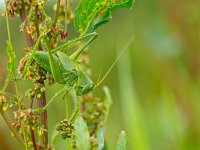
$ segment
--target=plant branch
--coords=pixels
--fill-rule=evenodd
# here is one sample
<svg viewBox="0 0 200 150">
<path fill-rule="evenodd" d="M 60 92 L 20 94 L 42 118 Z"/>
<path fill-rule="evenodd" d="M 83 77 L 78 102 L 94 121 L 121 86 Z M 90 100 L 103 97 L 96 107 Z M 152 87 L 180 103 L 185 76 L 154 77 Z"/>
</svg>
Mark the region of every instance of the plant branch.
<svg viewBox="0 0 200 150">
<path fill-rule="evenodd" d="M 53 24 L 53 27 L 55 27 L 59 16 L 60 6 L 60 4 L 61 0 L 57 0 L 57 6 L 56 4 L 57 8 L 56 6 L 56 12 Z"/>
<path fill-rule="evenodd" d="M 9 25 L 8 16 L 7 5 L 6 0 L 4 1 L 5 3 L 6 15 L 6 19 L 7 29 L 9 42 L 11 45 L 12 46 L 11 42 L 10 29 Z M 27 141 L 26 136 L 24 125 L 24 123 L 25 122 L 21 121 L 22 134 L 23 134 L 25 149 L 28 150 L 28 145 Z M 17 98 L 19 107 L 20 108 L 18 108 L 20 112 L 21 110 L 21 105 L 20 98 L 19 94 L 17 81 L 14 81 L 14 82 L 16 93 Z M 14 135 L 18 137 L 16 132 L 12 127 L 9 122 L 3 111 L 1 109 L 1 113 L 4 119 L 9 127 L 12 131 Z M 14 68 L 16 67 L 13 66 L 12 74 L 11 73 L 9 78 L 10 80 L 11 75 L 14 75 L 12 76 L 16 77 Z"/>
<path fill-rule="evenodd" d="M 37 147 L 34 134 L 34 130 L 32 128 L 30 129 L 32 141 L 34 149 L 35 150 L 37 150 Z"/>
<path fill-rule="evenodd" d="M 20 18 L 22 24 L 25 20 L 26 18 L 26 13 L 24 0 L 21 0 L 22 6 L 22 8 L 20 12 Z M 32 47 L 33 45 L 33 38 L 30 36 L 32 35 L 30 35 L 25 32 L 24 33 L 24 37 L 26 41 L 28 47 Z M 27 25 L 27 22 L 24 23 Z"/>
<path fill-rule="evenodd" d="M 48 131 L 48 128 L 47 121 L 48 123 L 47 118 L 47 111 L 45 110 L 44 112 L 40 114 L 40 123 L 45 129 L 46 130 Z M 42 94 L 42 95 L 38 100 L 38 101 L 37 105 L 39 109 L 44 107 L 45 105 L 46 107 L 46 96 L 44 91 Z M 44 144 L 45 148 L 47 147 L 48 143 L 48 132 L 44 132 L 44 133 L 41 138 L 42 144 Z M 41 83 L 44 84 L 44 83 L 45 82 Z"/>
<path fill-rule="evenodd" d="M 34 149 L 35 150 L 37 150 L 37 147 L 35 139 L 34 131 L 30 126 L 30 129 L 31 137 Z M 34 108 L 33 107 L 33 105 L 34 97 L 31 97 L 30 104 L 30 109 Z"/>
<path fill-rule="evenodd" d="M 0 112 L 7 125 L 12 132 L 14 136 L 15 138 L 16 136 L 16 138 L 19 142 L 20 143 L 24 146 L 25 146 L 23 141 L 20 137 L 16 131 L 10 123 L 6 115 L 3 110 L 0 110 Z"/>
<path fill-rule="evenodd" d="M 68 25 L 68 13 L 70 4 L 70 0 L 65 0 L 65 29 L 67 33 L 68 27 L 67 28 Z"/>
</svg>

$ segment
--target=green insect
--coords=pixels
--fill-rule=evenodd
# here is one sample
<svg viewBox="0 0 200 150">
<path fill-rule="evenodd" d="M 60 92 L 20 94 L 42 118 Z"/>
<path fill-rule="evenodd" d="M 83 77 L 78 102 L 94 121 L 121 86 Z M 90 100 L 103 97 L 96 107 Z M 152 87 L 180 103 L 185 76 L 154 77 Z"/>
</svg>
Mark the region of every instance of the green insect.
<svg viewBox="0 0 200 150">
<path fill-rule="evenodd" d="M 56 83 L 66 85 L 60 91 L 55 94 L 55 95 L 48 103 L 44 108 L 40 110 L 40 112 L 45 110 L 48 106 L 49 104 L 53 102 L 56 97 L 65 92 L 68 92 L 72 90 L 76 92 L 76 96 L 80 97 L 85 94 L 89 92 L 95 88 L 95 85 L 88 75 L 83 71 L 82 71 L 78 62 L 77 61 L 78 55 L 79 57 L 87 45 L 91 43 L 97 36 L 98 35 L 94 32 L 95 33 L 90 33 L 80 37 L 76 38 L 75 39 L 53 49 L 50 48 L 49 42 L 46 36 L 40 36 L 31 52 L 27 55 L 27 60 L 25 66 L 21 75 L 22 78 L 26 75 L 28 68 L 34 60 L 45 70 L 50 74 L 52 75 Z M 82 46 L 69 57 L 63 52 L 70 48 L 77 45 L 81 40 L 86 40 L 86 42 L 83 42 Z M 45 47 L 46 51 L 36 51 L 41 42 L 45 45 Z"/>
<path fill-rule="evenodd" d="M 77 95 L 81 96 L 94 89 L 94 84 L 90 78 L 79 68 L 79 64 L 76 61 L 79 55 L 83 52 L 84 48 L 94 40 L 97 36 L 98 35 L 94 32 L 81 37 L 76 38 L 76 39 L 51 50 L 48 41 L 46 37 L 42 36 L 38 39 L 35 46 L 31 52 L 30 52 L 27 63 L 26 62 L 25 68 L 21 76 L 22 76 L 23 78 L 26 73 L 28 68 L 33 60 L 36 60 L 37 63 L 50 74 L 52 74 L 53 77 L 56 82 L 60 84 L 65 84 L 69 86 L 69 87 L 73 87 L 77 92 Z M 64 53 L 61 51 L 65 51 L 65 50 L 70 48 L 75 45 L 81 40 L 83 39 L 87 39 L 88 38 L 90 39 L 86 42 L 76 51 L 69 57 Z M 36 50 L 38 46 L 41 41 L 41 39 L 43 39 L 46 46 L 46 51 L 36 51 Z"/>
<path fill-rule="evenodd" d="M 46 105 L 44 108 L 38 110 L 38 112 L 41 112 L 47 109 L 48 106 L 60 95 L 65 92 L 69 92 L 71 90 L 75 91 L 77 97 L 80 97 L 87 93 L 91 91 L 101 83 L 105 78 L 117 62 L 125 50 L 123 50 L 113 63 L 108 71 L 102 79 L 97 85 L 95 85 L 88 75 L 81 70 L 78 63 L 77 64 L 77 59 L 86 47 L 97 37 L 97 33 L 93 32 L 95 33 L 90 33 L 80 37 L 76 38 L 72 41 L 70 41 L 54 49 L 51 49 L 48 41 L 47 37 L 43 36 L 40 36 L 35 45 L 33 49 L 30 53 L 23 72 L 22 73 L 21 77 L 24 77 L 28 69 L 28 66 L 32 64 L 30 63 L 34 60 L 44 69 L 50 74 L 52 75 L 54 79 L 57 83 L 65 85 L 62 89 L 55 94 Z M 69 57 L 64 53 L 63 52 L 72 47 L 82 40 L 86 40 L 84 39 L 89 39 L 85 42 L 84 42 L 82 46 Z M 42 39 L 44 43 L 46 48 L 46 51 L 36 51 L 41 41 Z M 128 44 L 129 45 L 131 41 L 129 41 Z"/>
<path fill-rule="evenodd" d="M 78 68 L 76 63 L 71 60 L 65 53 L 59 51 L 57 52 L 57 56 L 53 54 L 46 52 L 41 52 L 36 52 L 33 57 L 40 66 L 45 69 L 48 73 L 53 75 L 55 81 L 60 84 L 64 84 L 68 86 L 70 89 L 70 87 L 74 89 L 79 97 L 85 94 L 94 89 L 95 86 L 93 82 L 88 76 L 87 74 L 86 74 Z"/>
</svg>

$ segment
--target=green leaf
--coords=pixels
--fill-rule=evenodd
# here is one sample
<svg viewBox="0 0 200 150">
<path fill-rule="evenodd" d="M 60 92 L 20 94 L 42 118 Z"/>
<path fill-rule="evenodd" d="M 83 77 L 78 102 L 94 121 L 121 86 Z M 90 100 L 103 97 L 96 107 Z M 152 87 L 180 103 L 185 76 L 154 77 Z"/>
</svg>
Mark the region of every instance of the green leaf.
<svg viewBox="0 0 200 150">
<path fill-rule="evenodd" d="M 127 143 L 128 145 L 127 137 L 125 131 L 121 131 L 120 135 L 119 136 L 117 147 L 117 150 L 127 150 Z"/>
<path fill-rule="evenodd" d="M 81 116 L 78 116 L 76 120 L 75 121 L 75 135 L 76 145 L 78 149 L 79 150 L 90 150 L 90 138 L 88 129 L 87 125 Z"/>
<path fill-rule="evenodd" d="M 15 52 L 13 50 L 12 44 L 9 42 L 7 42 L 7 46 L 6 51 L 9 58 L 9 60 L 7 64 L 7 68 L 9 75 L 13 74 L 14 72 L 14 68 L 15 58 L 16 60 Z"/>
<path fill-rule="evenodd" d="M 81 35 L 86 33 L 95 31 L 98 27 L 105 23 L 109 21 L 111 17 L 110 16 L 111 12 L 120 7 L 124 7 L 131 8 L 133 4 L 133 0 L 92 0 L 81 0 L 75 11 L 75 21 L 74 21 L 76 29 Z"/>
<path fill-rule="evenodd" d="M 53 150 L 57 150 L 56 145 L 57 140 L 58 142 L 59 132 L 55 130 L 54 130 L 52 135 L 51 142 L 52 148 Z"/>
<path fill-rule="evenodd" d="M 104 102 L 104 106 L 106 109 L 105 113 L 104 124 L 106 123 L 109 113 L 110 106 L 112 105 L 112 100 L 110 92 L 108 87 L 106 86 L 103 87 L 103 88 L 105 95 Z"/>
<path fill-rule="evenodd" d="M 97 133 L 97 137 L 96 137 L 98 142 L 97 149 L 98 150 L 102 150 L 104 146 L 104 139 L 103 130 L 104 129 L 100 128 Z"/>
</svg>

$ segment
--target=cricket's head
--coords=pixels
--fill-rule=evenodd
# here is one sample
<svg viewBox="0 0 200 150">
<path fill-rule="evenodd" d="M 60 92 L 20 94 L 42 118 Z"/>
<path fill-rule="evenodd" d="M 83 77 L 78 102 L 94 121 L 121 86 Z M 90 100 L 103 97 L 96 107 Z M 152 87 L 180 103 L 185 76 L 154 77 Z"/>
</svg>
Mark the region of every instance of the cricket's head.
<svg viewBox="0 0 200 150">
<path fill-rule="evenodd" d="M 93 83 L 90 84 L 84 87 L 81 91 L 81 95 L 82 95 L 86 94 L 90 92 L 95 88 L 95 84 Z"/>
</svg>

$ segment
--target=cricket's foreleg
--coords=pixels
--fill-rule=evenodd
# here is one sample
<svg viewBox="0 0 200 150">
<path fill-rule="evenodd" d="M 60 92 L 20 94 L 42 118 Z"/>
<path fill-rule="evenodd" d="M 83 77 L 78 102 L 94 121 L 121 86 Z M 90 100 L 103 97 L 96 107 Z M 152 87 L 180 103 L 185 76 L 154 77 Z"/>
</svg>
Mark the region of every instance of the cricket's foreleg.
<svg viewBox="0 0 200 150">
<path fill-rule="evenodd" d="M 60 82 L 61 80 L 61 72 L 58 64 L 54 61 L 50 46 L 48 41 L 46 37 L 45 39 L 45 42 L 48 53 L 49 61 L 52 74 L 56 82 Z"/>
<path fill-rule="evenodd" d="M 87 42 L 83 43 L 83 45 L 69 57 L 71 58 L 69 59 L 76 60 L 78 57 L 89 44 L 97 37 L 97 33 L 95 32 L 90 35 L 91 36 L 89 40 Z"/>
<path fill-rule="evenodd" d="M 63 88 L 55 94 L 43 108 L 37 109 L 36 108 L 35 112 L 40 113 L 44 112 L 48 107 L 49 105 L 55 101 L 55 99 L 65 92 L 70 90 L 71 89 L 67 86 L 66 86 Z"/>
<path fill-rule="evenodd" d="M 74 105 L 74 110 L 71 116 L 69 121 L 72 122 L 74 122 L 80 111 L 80 105 L 81 97 L 77 96 L 76 91 L 73 90 L 71 94 L 73 99 Z"/>
<path fill-rule="evenodd" d="M 40 35 L 40 36 L 37 41 L 34 47 L 33 46 L 33 50 L 31 52 L 27 62 L 26 63 L 23 71 L 21 75 L 21 78 L 23 78 L 27 72 L 29 66 L 30 66 L 33 59 L 33 57 L 38 47 L 43 36 L 44 35 Z"/>
<path fill-rule="evenodd" d="M 90 33 L 76 38 L 70 41 L 68 41 L 68 42 L 53 49 L 52 48 L 52 52 L 63 51 L 65 51 L 70 48 L 75 46 L 82 40 L 84 40 L 88 38 L 96 36 L 95 37 L 97 36 L 97 33 L 95 32 L 91 33 Z"/>
</svg>

